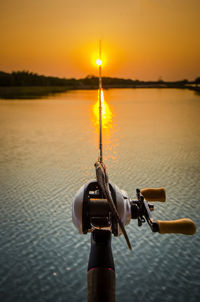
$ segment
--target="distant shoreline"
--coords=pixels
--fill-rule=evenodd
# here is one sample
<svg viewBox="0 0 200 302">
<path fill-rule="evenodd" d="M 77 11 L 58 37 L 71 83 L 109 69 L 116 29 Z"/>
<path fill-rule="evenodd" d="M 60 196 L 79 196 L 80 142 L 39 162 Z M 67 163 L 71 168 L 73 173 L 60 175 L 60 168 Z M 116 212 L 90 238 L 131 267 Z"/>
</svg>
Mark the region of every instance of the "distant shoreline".
<svg viewBox="0 0 200 302">
<path fill-rule="evenodd" d="M 49 95 L 53 95 L 58 93 L 62 93 L 67 91 L 78 90 L 95 90 L 98 88 L 90 86 L 79 88 L 67 87 L 59 86 L 55 87 L 49 86 L 50 87 L 38 86 L 14 86 L 12 87 L 0 87 L 0 99 L 33 99 L 42 98 Z M 138 89 L 140 88 L 145 89 L 149 88 L 149 89 L 153 88 L 158 89 L 187 89 L 195 91 L 200 94 L 200 87 L 184 86 L 186 87 L 172 87 L 153 85 L 145 85 L 141 86 L 137 85 L 139 86 L 125 86 L 105 87 L 105 89 Z"/>
<path fill-rule="evenodd" d="M 0 99 L 35 99 L 44 97 L 50 95 L 67 91 L 67 90 L 69 90 L 64 87 L 54 87 L 48 86 L 50 87 L 38 86 L 13 86 L 8 87 L 0 87 Z"/>
<path fill-rule="evenodd" d="M 40 75 L 36 74 L 26 71 L 22 71 L 7 73 L 0 71 L 0 99 L 30 99 L 41 98 L 52 94 L 64 92 L 72 90 L 91 90 L 98 89 L 98 77 L 92 76 L 88 76 L 84 78 L 80 79 L 76 79 L 72 78 L 70 79 L 53 77 Z M 184 80 L 171 82 L 167 81 L 160 80 L 156 81 L 144 81 L 120 78 L 104 77 L 102 79 L 104 89 L 111 89 L 115 88 L 119 89 L 124 88 L 130 88 L 134 89 L 141 88 L 156 88 L 160 89 L 165 88 L 187 89 L 195 91 L 200 94 L 200 78 L 196 78 L 196 80 L 192 81 Z"/>
</svg>

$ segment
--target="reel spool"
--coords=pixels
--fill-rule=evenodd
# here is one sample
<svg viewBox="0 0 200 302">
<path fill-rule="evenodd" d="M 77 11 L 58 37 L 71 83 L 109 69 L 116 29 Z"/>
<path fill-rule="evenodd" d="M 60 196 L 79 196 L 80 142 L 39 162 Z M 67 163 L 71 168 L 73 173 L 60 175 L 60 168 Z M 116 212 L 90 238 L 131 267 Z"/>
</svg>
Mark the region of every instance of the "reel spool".
<svg viewBox="0 0 200 302">
<path fill-rule="evenodd" d="M 104 197 L 102 192 L 96 180 L 91 180 L 86 184 L 82 186 L 76 194 L 73 202 L 72 213 L 72 219 L 74 224 L 81 234 L 86 234 L 96 229 L 108 230 L 116 236 L 120 236 L 122 232 L 117 221 L 113 216 L 109 205 L 107 201 Z M 131 205 L 126 192 L 119 189 L 116 185 L 109 182 L 109 187 L 112 197 L 114 203 L 119 215 L 123 225 L 127 225 L 131 219 Z"/>
</svg>

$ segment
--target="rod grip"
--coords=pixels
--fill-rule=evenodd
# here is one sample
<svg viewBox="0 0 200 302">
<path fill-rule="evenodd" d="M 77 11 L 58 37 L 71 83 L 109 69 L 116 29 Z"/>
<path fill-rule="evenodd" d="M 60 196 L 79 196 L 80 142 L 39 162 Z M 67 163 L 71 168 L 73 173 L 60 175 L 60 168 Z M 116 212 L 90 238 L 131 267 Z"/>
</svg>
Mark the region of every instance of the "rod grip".
<svg viewBox="0 0 200 302">
<path fill-rule="evenodd" d="M 88 302 L 115 302 L 115 271 L 111 269 L 107 268 L 100 267 L 96 267 L 88 271 L 87 276 L 88 296 Z"/>
<path fill-rule="evenodd" d="M 152 201 L 150 202 L 154 201 L 165 202 L 166 198 L 166 192 L 164 188 L 145 188 L 140 190 L 141 193 L 147 201 Z"/>
<path fill-rule="evenodd" d="M 184 218 L 182 219 L 175 220 L 169 221 L 164 221 L 158 220 L 156 221 L 158 225 L 159 233 L 163 234 L 168 233 L 178 233 L 187 235 L 191 235 L 195 234 L 196 230 L 196 226 L 194 222 L 190 219 L 188 218 Z"/>
</svg>

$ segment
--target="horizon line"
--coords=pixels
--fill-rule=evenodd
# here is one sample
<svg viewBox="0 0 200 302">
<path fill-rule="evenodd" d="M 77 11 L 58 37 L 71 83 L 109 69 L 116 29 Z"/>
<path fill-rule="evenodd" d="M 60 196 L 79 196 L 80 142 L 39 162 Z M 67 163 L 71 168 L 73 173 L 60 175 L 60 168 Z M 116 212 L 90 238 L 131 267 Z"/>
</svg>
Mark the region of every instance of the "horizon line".
<svg viewBox="0 0 200 302">
<path fill-rule="evenodd" d="M 65 80 L 72 79 L 79 80 L 87 78 L 98 78 L 98 76 L 91 74 L 85 75 L 87 76 L 76 78 L 78 77 L 68 77 L 70 78 L 64 77 L 50 75 L 40 74 L 39 73 L 28 70 L 13 70 L 9 72 L 1 70 L 0 69 L 0 73 L 10 74 L 15 73 L 25 73 L 39 76 L 55 78 L 60 79 L 67 79 Z M 113 76 L 115 77 L 103 75 L 102 78 L 106 78 L 119 79 L 135 81 L 146 82 L 184 82 L 182 81 L 195 82 L 198 78 L 199 80 L 200 76 L 196 76 L 195 79 L 191 80 L 187 80 L 189 79 L 183 77 L 182 79 L 176 80 L 164 80 L 162 76 L 158 76 L 158 79 L 156 80 L 143 80 L 136 78 L 135 79 L 126 77 L 119 77 Z"/>
</svg>

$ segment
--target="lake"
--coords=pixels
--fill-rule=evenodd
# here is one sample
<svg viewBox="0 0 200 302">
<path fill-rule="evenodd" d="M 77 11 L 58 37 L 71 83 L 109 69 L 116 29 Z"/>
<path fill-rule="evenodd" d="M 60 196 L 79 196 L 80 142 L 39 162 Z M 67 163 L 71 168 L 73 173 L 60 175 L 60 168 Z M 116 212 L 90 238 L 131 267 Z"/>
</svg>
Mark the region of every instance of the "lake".
<svg viewBox="0 0 200 302">
<path fill-rule="evenodd" d="M 90 235 L 80 235 L 72 223 L 71 212 L 74 195 L 82 185 L 95 177 L 94 163 L 98 156 L 97 90 L 89 91 L 73 91 L 34 100 L 0 100 L 0 300 L 4 302 L 10 301 L 41 302 L 87 301 L 87 290 L 86 283 L 88 258 L 90 249 Z M 200 290 L 200 251 L 199 225 L 200 203 L 200 96 L 193 91 L 173 89 L 112 89 L 104 91 L 103 127 L 104 158 L 110 180 L 129 193 L 130 198 L 135 198 L 135 188 L 154 187 L 166 187 L 167 203 L 155 203 L 155 210 L 152 214 L 155 219 L 168 220 L 187 217 L 193 219 L 197 227 L 195 236 L 186 236 L 178 234 L 164 234 L 152 233 L 146 222 L 140 229 L 134 219 L 126 228 L 133 247 L 133 252 L 129 251 L 123 237 L 113 237 L 112 243 L 117 279 L 117 288 L 116 292 L 117 302 L 129 302 L 160 301 L 169 302 L 199 302 Z"/>
</svg>

